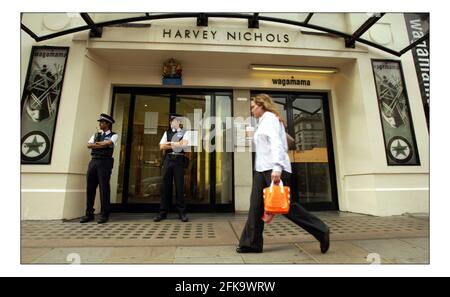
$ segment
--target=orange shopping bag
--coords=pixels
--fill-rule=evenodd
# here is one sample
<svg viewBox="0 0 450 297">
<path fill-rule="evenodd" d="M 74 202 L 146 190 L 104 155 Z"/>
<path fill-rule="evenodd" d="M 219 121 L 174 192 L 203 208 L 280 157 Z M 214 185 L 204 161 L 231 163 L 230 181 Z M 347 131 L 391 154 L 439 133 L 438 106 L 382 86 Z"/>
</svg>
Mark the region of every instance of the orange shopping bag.
<svg viewBox="0 0 450 297">
<path fill-rule="evenodd" d="M 264 198 L 264 206 L 266 214 L 286 214 L 289 212 L 290 202 L 290 188 L 283 185 L 281 179 L 279 185 L 274 185 L 272 181 L 270 187 L 264 188 L 263 192 Z"/>
</svg>

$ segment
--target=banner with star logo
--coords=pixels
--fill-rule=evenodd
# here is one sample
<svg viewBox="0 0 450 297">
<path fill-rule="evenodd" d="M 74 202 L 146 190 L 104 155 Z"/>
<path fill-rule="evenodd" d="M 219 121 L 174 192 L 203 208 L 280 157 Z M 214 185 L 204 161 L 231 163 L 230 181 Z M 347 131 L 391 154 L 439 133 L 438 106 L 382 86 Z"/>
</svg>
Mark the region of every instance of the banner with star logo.
<svg viewBox="0 0 450 297">
<path fill-rule="evenodd" d="M 384 138 L 388 165 L 420 165 L 420 161 L 417 147 L 412 119 L 400 61 L 392 60 L 371 60 L 375 80 L 380 117 L 382 124 Z"/>
<path fill-rule="evenodd" d="M 63 81 L 69 48 L 67 47 L 50 47 L 46 46 L 40 47 L 34 46 L 32 50 L 22 97 L 21 114 L 21 164 L 50 164 L 51 160 L 52 148 Z"/>
</svg>

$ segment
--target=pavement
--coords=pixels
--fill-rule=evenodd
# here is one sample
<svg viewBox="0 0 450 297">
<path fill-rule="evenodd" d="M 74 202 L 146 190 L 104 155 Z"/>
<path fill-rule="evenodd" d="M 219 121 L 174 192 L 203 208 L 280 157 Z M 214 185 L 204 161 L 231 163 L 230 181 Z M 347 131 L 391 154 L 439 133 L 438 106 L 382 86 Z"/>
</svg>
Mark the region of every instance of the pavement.
<svg viewBox="0 0 450 297">
<path fill-rule="evenodd" d="M 246 219 L 246 214 L 191 214 L 189 223 L 184 223 L 178 220 L 176 215 L 171 215 L 168 220 L 156 223 L 152 221 L 152 214 L 113 214 L 109 223 L 100 225 L 95 222 L 80 225 L 77 220 L 65 221 L 21 221 L 21 264 L 28 264 L 366 264 L 429 264 L 429 218 L 427 214 L 406 214 L 401 216 L 379 217 L 343 212 L 314 212 L 330 226 L 331 249 L 325 254 L 320 253 L 319 243 L 309 234 L 282 216 L 276 216 L 272 223 L 265 226 L 264 237 L 264 252 L 259 254 L 239 254 L 234 251 Z"/>
</svg>

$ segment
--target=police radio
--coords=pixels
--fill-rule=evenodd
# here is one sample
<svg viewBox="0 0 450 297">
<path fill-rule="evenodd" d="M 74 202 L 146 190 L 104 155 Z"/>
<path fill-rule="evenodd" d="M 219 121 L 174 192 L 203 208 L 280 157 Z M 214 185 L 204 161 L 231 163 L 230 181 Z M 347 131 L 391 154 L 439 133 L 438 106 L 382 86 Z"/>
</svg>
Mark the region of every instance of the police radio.
<svg viewBox="0 0 450 297">
<path fill-rule="evenodd" d="M 101 131 L 100 133 L 96 127 L 95 131 L 96 131 L 94 135 L 95 135 L 94 139 L 94 143 L 99 142 L 101 138 Z"/>
</svg>

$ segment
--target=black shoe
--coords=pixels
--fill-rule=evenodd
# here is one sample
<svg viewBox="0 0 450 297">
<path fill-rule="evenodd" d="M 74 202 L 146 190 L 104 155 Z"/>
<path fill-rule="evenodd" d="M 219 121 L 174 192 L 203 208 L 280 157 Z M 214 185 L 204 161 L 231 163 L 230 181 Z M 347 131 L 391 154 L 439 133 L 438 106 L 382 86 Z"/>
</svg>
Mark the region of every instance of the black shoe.
<svg viewBox="0 0 450 297">
<path fill-rule="evenodd" d="M 330 236 L 330 231 L 328 230 L 325 234 L 324 238 L 320 242 L 320 247 L 321 253 L 325 254 L 329 249 L 330 245 L 330 241 L 329 234 Z"/>
<path fill-rule="evenodd" d="M 99 224 L 103 224 L 108 222 L 109 218 L 110 217 L 100 217 L 100 219 L 96 222 Z"/>
<path fill-rule="evenodd" d="M 94 215 L 85 215 L 87 216 L 83 216 L 80 220 L 80 223 L 86 223 L 94 220 Z"/>
<path fill-rule="evenodd" d="M 188 222 L 189 220 L 186 214 L 181 214 L 179 217 L 179 219 L 183 222 Z"/>
<path fill-rule="evenodd" d="M 152 220 L 155 222 L 159 222 L 163 220 L 167 219 L 167 215 L 163 215 L 161 214 L 157 216 Z"/>
<path fill-rule="evenodd" d="M 258 249 L 258 248 L 240 247 L 237 247 L 236 250 L 237 253 L 262 253 L 262 248 Z"/>
</svg>

